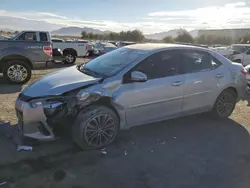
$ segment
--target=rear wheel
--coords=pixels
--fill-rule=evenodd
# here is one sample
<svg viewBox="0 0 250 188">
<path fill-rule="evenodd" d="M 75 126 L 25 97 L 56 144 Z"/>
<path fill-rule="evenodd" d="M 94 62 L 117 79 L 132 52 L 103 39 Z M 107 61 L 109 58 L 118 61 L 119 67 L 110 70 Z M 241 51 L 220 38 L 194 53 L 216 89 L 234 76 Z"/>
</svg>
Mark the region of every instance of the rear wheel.
<svg viewBox="0 0 250 188">
<path fill-rule="evenodd" d="M 28 82 L 30 80 L 32 72 L 31 68 L 28 63 L 24 62 L 20 60 L 11 60 L 10 62 L 9 60 L 3 68 L 3 75 L 10 83 L 21 84 Z"/>
<path fill-rule="evenodd" d="M 102 148 L 110 144 L 115 138 L 118 133 L 119 129 L 119 120 L 115 112 L 109 108 L 104 106 L 91 106 L 86 109 L 78 114 L 77 118 L 73 126 L 72 136 L 76 143 L 84 150 L 88 150 Z"/>
<path fill-rule="evenodd" d="M 76 56 L 72 53 L 69 53 L 65 54 L 65 62 L 68 64 L 74 64 L 76 60 Z"/>
<path fill-rule="evenodd" d="M 215 103 L 212 111 L 213 115 L 218 118 L 225 118 L 229 117 L 232 113 L 235 107 L 237 99 L 237 96 L 235 91 L 231 89 L 226 89 L 220 94 Z"/>
</svg>

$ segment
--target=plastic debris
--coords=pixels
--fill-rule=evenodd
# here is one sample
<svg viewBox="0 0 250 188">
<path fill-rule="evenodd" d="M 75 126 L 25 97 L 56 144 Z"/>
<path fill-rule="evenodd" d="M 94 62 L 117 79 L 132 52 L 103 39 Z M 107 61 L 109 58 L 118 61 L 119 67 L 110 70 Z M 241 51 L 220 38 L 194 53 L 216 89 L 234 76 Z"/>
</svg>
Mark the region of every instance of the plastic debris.
<svg viewBox="0 0 250 188">
<path fill-rule="evenodd" d="M 162 145 L 166 143 L 166 141 L 164 141 L 160 143 L 162 144 Z"/>
<path fill-rule="evenodd" d="M 7 182 L 2 182 L 1 184 L 0 182 L 0 186 L 7 184 L 5 183 Z"/>
<path fill-rule="evenodd" d="M 104 147 L 101 151 L 102 154 L 107 155 L 108 154 L 106 150 L 105 149 Z"/>
<path fill-rule="evenodd" d="M 17 147 L 17 151 L 22 151 L 20 150 L 28 151 L 32 151 L 33 149 L 33 147 L 31 146 L 20 145 Z"/>
<path fill-rule="evenodd" d="M 176 139 L 176 137 L 173 137 L 173 139 Z"/>
<path fill-rule="evenodd" d="M 128 155 L 128 154 L 126 150 L 124 152 L 125 157 L 126 156 Z"/>
<path fill-rule="evenodd" d="M 150 149 L 152 150 L 149 152 L 153 153 L 154 151 L 154 149 Z"/>
</svg>

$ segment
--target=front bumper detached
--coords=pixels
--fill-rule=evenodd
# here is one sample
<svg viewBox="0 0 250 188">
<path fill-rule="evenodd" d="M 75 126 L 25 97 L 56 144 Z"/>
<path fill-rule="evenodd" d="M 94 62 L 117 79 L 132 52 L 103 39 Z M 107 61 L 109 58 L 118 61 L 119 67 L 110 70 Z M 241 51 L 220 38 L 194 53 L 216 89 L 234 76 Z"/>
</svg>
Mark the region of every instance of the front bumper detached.
<svg viewBox="0 0 250 188">
<path fill-rule="evenodd" d="M 44 112 L 42 103 L 34 108 L 30 106 L 31 105 L 27 102 L 22 101 L 18 98 L 15 105 L 17 118 L 18 118 L 18 127 L 23 136 L 24 136 L 40 140 L 49 141 L 54 140 L 55 136 L 52 130 L 49 126 L 47 122 L 47 118 Z M 45 135 L 44 131 L 43 130 L 47 131 Z"/>
</svg>

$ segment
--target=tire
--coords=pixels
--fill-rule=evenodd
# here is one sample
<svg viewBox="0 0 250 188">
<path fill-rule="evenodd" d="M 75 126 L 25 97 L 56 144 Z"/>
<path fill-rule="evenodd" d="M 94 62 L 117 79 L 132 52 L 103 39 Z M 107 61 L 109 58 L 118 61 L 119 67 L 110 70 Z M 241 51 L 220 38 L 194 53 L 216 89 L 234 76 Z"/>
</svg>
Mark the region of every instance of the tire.
<svg viewBox="0 0 250 188">
<path fill-rule="evenodd" d="M 6 62 L 3 68 L 3 75 L 6 80 L 7 78 L 7 81 L 13 84 L 23 84 L 29 81 L 31 77 L 32 73 L 32 71 L 30 65 L 26 62 L 19 60 L 13 60 Z M 16 70 L 16 74 L 20 74 L 15 76 L 17 77 L 11 77 L 11 72 L 12 74 L 14 70 L 15 72 Z M 21 78 L 19 77 L 23 75 L 23 78 Z"/>
<path fill-rule="evenodd" d="M 219 95 L 213 107 L 212 111 L 212 115 L 216 118 L 223 119 L 223 118 L 227 118 L 231 115 L 234 110 L 237 100 L 237 96 L 236 92 L 232 89 L 226 89 Z"/>
<path fill-rule="evenodd" d="M 108 145 L 113 142 L 117 135 L 119 130 L 119 121 L 118 117 L 115 112 L 111 109 L 104 106 L 95 105 L 88 107 L 82 111 L 77 115 L 76 120 L 72 128 L 72 136 L 77 145 L 84 150 L 90 150 L 102 148 Z M 97 125 L 98 119 L 99 117 L 99 122 L 105 122 L 107 123 L 105 124 L 101 123 L 98 127 Z M 106 117 L 106 121 L 105 120 Z"/>
<path fill-rule="evenodd" d="M 65 63 L 68 64 L 74 64 L 76 60 L 76 56 L 72 53 L 69 53 L 65 54 Z"/>
</svg>

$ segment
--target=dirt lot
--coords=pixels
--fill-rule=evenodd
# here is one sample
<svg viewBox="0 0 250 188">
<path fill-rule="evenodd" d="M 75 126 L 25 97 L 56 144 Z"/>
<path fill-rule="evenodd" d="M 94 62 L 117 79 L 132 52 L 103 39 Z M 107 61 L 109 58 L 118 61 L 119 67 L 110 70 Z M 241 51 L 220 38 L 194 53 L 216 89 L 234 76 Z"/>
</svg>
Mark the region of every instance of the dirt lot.
<svg viewBox="0 0 250 188">
<path fill-rule="evenodd" d="M 6 181 L 7 183 L 1 187 L 39 188 L 46 187 L 60 188 L 109 187 L 128 188 L 132 187 L 139 188 L 177 187 L 184 188 L 198 187 L 207 188 L 215 187 L 222 188 L 243 188 L 250 187 L 250 139 L 249 135 L 250 127 L 250 109 L 245 102 L 241 101 L 237 105 L 233 114 L 228 120 L 220 121 L 211 120 L 205 114 L 176 119 L 129 129 L 131 130 L 121 132 L 114 144 L 106 148 L 107 154 L 102 154 L 101 151 L 94 151 L 84 152 L 78 149 L 70 138 L 65 138 L 49 143 L 33 143 L 34 148 L 32 152 L 17 152 L 15 146 L 4 136 L 0 135 L 0 183 Z M 10 86 L 0 77 L 0 121 L 11 121 L 12 125 L 16 123 L 16 118 L 14 112 L 14 102 L 18 94 L 27 85 L 21 86 Z M 38 70 L 34 71 L 33 81 L 48 72 L 52 71 L 64 66 L 56 65 L 46 70 Z"/>
</svg>

